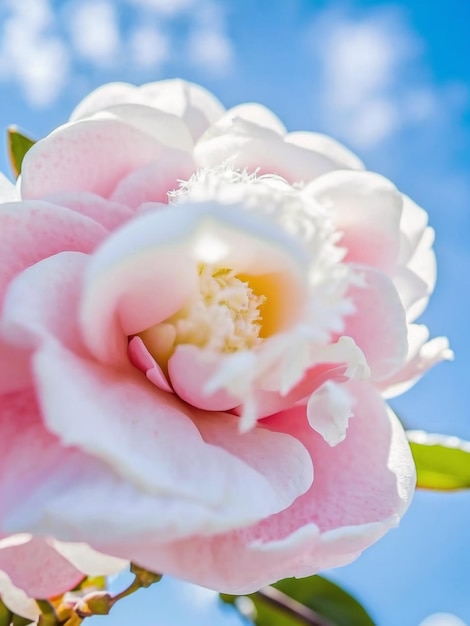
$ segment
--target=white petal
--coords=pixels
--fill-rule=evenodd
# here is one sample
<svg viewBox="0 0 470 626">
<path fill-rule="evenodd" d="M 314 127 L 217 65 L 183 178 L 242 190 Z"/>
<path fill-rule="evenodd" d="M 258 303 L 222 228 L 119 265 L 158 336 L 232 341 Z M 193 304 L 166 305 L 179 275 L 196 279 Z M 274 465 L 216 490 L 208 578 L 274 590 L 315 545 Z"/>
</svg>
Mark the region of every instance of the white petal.
<svg viewBox="0 0 470 626">
<path fill-rule="evenodd" d="M 78 570 L 89 576 L 110 576 L 118 573 L 125 569 L 128 565 L 128 561 L 115 557 L 104 554 L 95 550 L 85 543 L 64 542 L 56 540 L 50 540 L 50 544 Z"/>
<path fill-rule="evenodd" d="M 18 189 L 4 174 L 0 172 L 0 202 L 13 202 L 21 199 L 20 197 Z"/>
<path fill-rule="evenodd" d="M 428 341 L 429 335 L 429 331 L 427 327 L 423 325 L 411 324 L 408 329 L 408 343 L 409 347 L 405 365 L 397 372 L 390 377 L 380 382 L 380 386 L 383 390 L 384 396 L 388 398 L 397 396 L 403 394 L 409 389 L 433 366 L 445 360 L 453 360 L 453 352 L 449 347 L 449 343 L 447 337 L 437 337 Z"/>
<path fill-rule="evenodd" d="M 324 155 L 330 159 L 332 163 L 336 163 L 336 169 L 344 169 L 363 170 L 364 166 L 361 160 L 347 148 L 343 145 L 329 136 L 319 133 L 299 131 L 289 133 L 286 137 L 286 142 L 317 152 Z"/>
<path fill-rule="evenodd" d="M 191 152 L 193 144 L 192 138 L 186 126 L 179 117 L 170 113 L 160 111 L 144 105 L 127 103 L 115 105 L 96 113 L 91 119 L 116 119 L 126 123 L 132 126 L 143 133 L 148 135 L 165 145 L 172 148 L 188 152 Z"/>
<path fill-rule="evenodd" d="M 22 590 L 16 587 L 5 573 L 0 571 L 0 595 L 1 599 L 8 609 L 14 613 L 21 616 L 32 620 L 35 624 L 40 614 L 39 609 L 35 601 L 31 598 Z"/>
<path fill-rule="evenodd" d="M 352 409 L 353 399 L 344 386 L 331 381 L 326 381 L 320 388 L 313 393 L 308 401 L 307 408 L 307 417 L 311 426 L 320 434 L 329 445 L 333 447 L 345 439 L 349 420 L 353 415 Z"/>
<path fill-rule="evenodd" d="M 88 94 L 75 108 L 70 117 L 70 121 L 75 121 L 89 117 L 98 111 L 113 105 L 133 101 L 134 95 L 137 91 L 137 87 L 128 83 L 122 82 L 111 82 L 103 85 Z"/>
</svg>

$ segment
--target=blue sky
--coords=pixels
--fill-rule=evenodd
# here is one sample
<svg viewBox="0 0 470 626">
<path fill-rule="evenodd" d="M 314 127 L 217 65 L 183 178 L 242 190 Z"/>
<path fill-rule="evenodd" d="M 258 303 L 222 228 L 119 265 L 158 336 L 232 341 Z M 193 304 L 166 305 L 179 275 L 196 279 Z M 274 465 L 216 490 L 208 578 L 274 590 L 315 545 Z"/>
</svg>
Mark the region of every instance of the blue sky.
<svg viewBox="0 0 470 626">
<path fill-rule="evenodd" d="M 291 130 L 305 129 L 325 131 L 341 140 L 358 153 L 371 170 L 382 172 L 426 209 L 436 230 L 439 279 L 434 297 L 422 320 L 430 326 L 433 335 L 448 334 L 457 357 L 454 363 L 441 365 L 394 405 L 408 426 L 470 438 L 470 418 L 468 408 L 469 370 L 465 358 L 470 349 L 468 277 L 470 273 L 470 43 L 468 32 L 470 6 L 465 0 L 388 2 L 368 0 L 274 0 L 269 3 L 258 0 L 65 0 L 2 0 L 0 7 L 0 124 L 4 127 L 14 122 L 37 138 L 66 120 L 74 105 L 93 87 L 110 80 L 146 81 L 177 76 L 202 83 L 217 94 L 227 107 L 245 101 L 259 101 L 273 109 Z M 401 527 L 364 554 L 355 564 L 328 574 L 351 589 L 368 605 L 380 626 L 417 626 L 428 614 L 450 610 L 470 624 L 470 541 L 468 537 L 470 494 L 419 493 Z M 212 594 L 170 581 L 120 604 L 115 610 L 113 625 L 139 622 L 145 626 L 196 624 L 238 624 L 235 616 L 219 615 Z M 0 170 L 9 172 L 5 153 L 0 154 Z"/>
</svg>

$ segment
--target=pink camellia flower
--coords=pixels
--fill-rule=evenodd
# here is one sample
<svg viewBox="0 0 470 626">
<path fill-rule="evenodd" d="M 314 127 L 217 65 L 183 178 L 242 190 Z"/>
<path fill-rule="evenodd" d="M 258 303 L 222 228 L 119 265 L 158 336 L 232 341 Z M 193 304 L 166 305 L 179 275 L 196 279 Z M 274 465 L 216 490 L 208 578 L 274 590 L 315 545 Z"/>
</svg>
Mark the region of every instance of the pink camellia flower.
<svg viewBox="0 0 470 626">
<path fill-rule="evenodd" d="M 287 133 L 279 120 L 261 105 L 245 104 L 228 111 L 202 87 L 180 81 L 163 81 L 138 88 L 124 84 L 107 85 L 88 96 L 76 109 L 71 121 L 35 145 L 24 160 L 19 192 L 6 186 L 0 212 L 0 300 L 1 437 L 0 532 L 6 537 L 26 533 L 39 537 L 81 571 L 78 562 L 91 549 L 98 570 L 100 553 L 134 561 L 141 566 L 229 593 L 249 592 L 283 577 L 308 575 L 350 562 L 400 520 L 414 491 L 414 468 L 403 429 L 382 398 L 409 387 L 430 365 L 451 355 L 443 338 L 428 342 L 427 328 L 413 323 L 425 306 L 435 283 L 435 263 L 426 213 L 381 176 L 365 171 L 356 156 L 330 138 L 314 133 Z M 12 582 L 34 596 L 27 583 L 18 577 Z M 0 566 L 13 581 L 9 564 L 3 565 L 0 546 Z M 45 573 L 56 579 L 55 564 Z"/>
</svg>

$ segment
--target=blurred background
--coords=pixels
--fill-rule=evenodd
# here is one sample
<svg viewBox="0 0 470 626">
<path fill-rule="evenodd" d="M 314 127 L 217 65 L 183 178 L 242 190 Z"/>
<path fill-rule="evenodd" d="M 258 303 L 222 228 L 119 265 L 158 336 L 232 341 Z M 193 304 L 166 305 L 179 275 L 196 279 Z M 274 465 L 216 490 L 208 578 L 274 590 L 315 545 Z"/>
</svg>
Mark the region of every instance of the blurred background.
<svg viewBox="0 0 470 626">
<path fill-rule="evenodd" d="M 470 370 L 466 358 L 470 353 L 469 307 L 470 295 L 470 4 L 465 0 L 349 0 L 103 0 L 0 0 L 0 125 L 4 128 L 14 123 L 36 139 L 66 121 L 75 104 L 93 88 L 107 81 L 120 80 L 138 83 L 178 76 L 205 85 L 228 107 L 244 101 L 259 101 L 275 111 L 290 130 L 315 130 L 330 134 L 358 153 L 370 169 L 384 174 L 426 209 L 437 232 L 438 286 L 422 321 L 430 326 L 432 335 L 448 335 L 456 354 L 456 362 L 439 366 L 394 405 L 407 427 L 461 436 L 470 440 L 469 390 Z M 326 574 L 353 592 L 367 607 L 379 626 L 418 626 L 429 614 L 449 612 L 470 625 L 470 493 L 441 494 L 419 491 L 402 525 L 350 566 Z M 93 618 L 90 624 L 161 626 L 218 626 L 242 624 L 229 608 L 221 609 L 213 592 L 170 580 L 165 581 L 118 604 L 110 618 Z M 0 169 L 10 175 L 5 149 L 0 156 Z M 434 623 L 439 626 L 459 624 L 449 618 Z M 113 582 L 116 589 L 124 587 L 124 579 Z"/>
</svg>

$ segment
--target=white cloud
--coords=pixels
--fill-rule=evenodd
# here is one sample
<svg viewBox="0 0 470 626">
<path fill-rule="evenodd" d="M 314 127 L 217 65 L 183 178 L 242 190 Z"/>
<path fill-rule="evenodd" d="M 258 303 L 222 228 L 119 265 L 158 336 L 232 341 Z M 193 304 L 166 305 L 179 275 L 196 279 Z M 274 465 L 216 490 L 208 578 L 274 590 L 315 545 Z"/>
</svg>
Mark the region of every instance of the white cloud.
<svg viewBox="0 0 470 626">
<path fill-rule="evenodd" d="M 36 106 L 46 106 L 54 101 L 66 83 L 69 67 L 69 55 L 66 47 L 61 40 L 49 31 L 53 23 L 53 15 L 51 7 L 47 0 L 25 0 L 20 3 L 9 2 L 10 13 L 2 26 L 0 52 L 0 79 L 7 80 L 16 80 L 20 85 L 30 103 Z"/>
<path fill-rule="evenodd" d="M 185 12 L 194 6 L 196 0 L 127 0 L 130 4 L 152 10 L 164 15 L 173 16 Z"/>
<path fill-rule="evenodd" d="M 66 0 L 56 7 L 53 0 L 4 0 L 0 17 L 0 82 L 19 86 L 26 101 L 33 107 L 49 107 L 64 91 L 73 75 L 73 85 L 90 83 L 90 73 L 94 80 L 101 75 L 103 83 L 110 78 L 105 70 L 119 71 L 123 80 L 132 80 L 136 72 L 140 81 L 153 80 L 170 60 L 184 67 L 192 65 L 214 74 L 222 74 L 230 69 L 234 59 L 233 45 L 227 34 L 227 21 L 225 10 L 217 0 Z"/>
<path fill-rule="evenodd" d="M 466 626 L 466 624 L 459 618 L 455 615 L 448 613 L 437 613 L 428 617 L 423 621 L 421 622 L 419 626 Z"/>
<path fill-rule="evenodd" d="M 221 74 L 229 70 L 233 60 L 233 51 L 231 42 L 223 32 L 206 28 L 199 28 L 194 30 L 190 36 L 188 43 L 188 57 L 194 65 L 200 66 L 214 74 Z"/>
<path fill-rule="evenodd" d="M 21 3 L 16 0 L 6 0 L 5 4 L 7 8 L 9 8 L 13 17 L 32 28 L 38 32 L 41 31 L 53 21 L 53 11 L 49 0 L 23 0 Z"/>
<path fill-rule="evenodd" d="M 120 46 L 120 34 L 116 11 L 110 0 L 89 0 L 85 2 L 80 0 L 70 5 L 69 10 L 68 28 L 70 32 L 73 47 L 78 55 L 97 65 L 109 65 L 115 62 Z"/>
<path fill-rule="evenodd" d="M 449 99 L 446 90 L 441 90 L 424 77 L 423 66 L 424 46 L 417 34 L 409 27 L 404 13 L 397 7 L 389 6 L 355 14 L 344 10 L 328 9 L 317 16 L 309 33 L 309 45 L 321 67 L 320 105 L 327 128 L 334 127 L 337 134 L 361 149 L 373 148 L 401 129 L 423 123 L 427 123 L 447 106 Z"/>
<path fill-rule="evenodd" d="M 170 57 L 170 45 L 169 38 L 162 33 L 155 27 L 148 25 L 144 25 L 135 28 L 131 33 L 129 39 L 129 45 L 132 62 L 138 67 L 142 69 L 157 69 Z"/>
</svg>

